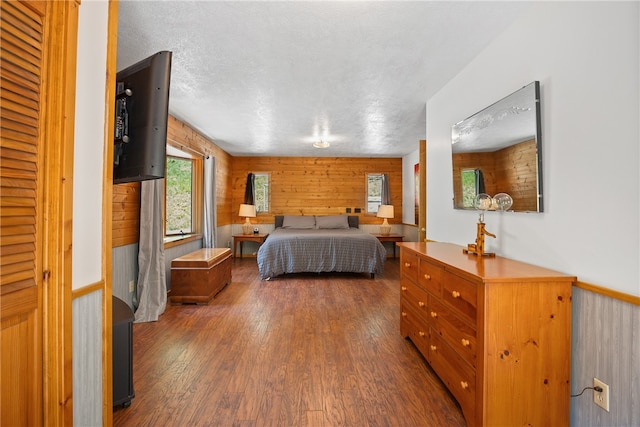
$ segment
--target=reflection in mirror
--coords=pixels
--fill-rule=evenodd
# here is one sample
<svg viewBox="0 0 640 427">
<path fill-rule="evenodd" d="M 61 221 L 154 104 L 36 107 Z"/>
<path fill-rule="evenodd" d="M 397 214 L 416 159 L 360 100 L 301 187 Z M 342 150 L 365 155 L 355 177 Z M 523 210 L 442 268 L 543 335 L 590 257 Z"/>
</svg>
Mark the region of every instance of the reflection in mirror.
<svg viewBox="0 0 640 427">
<path fill-rule="evenodd" d="M 524 211 L 543 212 L 542 191 L 540 97 L 539 82 L 535 81 L 470 117 L 452 126 L 452 152 L 454 199 L 454 209 L 474 209 L 474 201 L 477 194 L 484 193 L 492 195 L 499 193 L 508 193 L 513 199 L 512 211 Z"/>
</svg>

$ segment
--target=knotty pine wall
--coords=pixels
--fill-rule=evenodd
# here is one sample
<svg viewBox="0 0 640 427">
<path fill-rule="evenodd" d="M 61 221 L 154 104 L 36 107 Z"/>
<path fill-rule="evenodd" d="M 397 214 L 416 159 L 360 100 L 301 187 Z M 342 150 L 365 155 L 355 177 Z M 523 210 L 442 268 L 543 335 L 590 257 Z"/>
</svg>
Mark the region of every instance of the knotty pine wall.
<svg viewBox="0 0 640 427">
<path fill-rule="evenodd" d="M 245 220 L 237 216 L 239 205 L 243 204 L 247 173 L 270 173 L 270 213 L 260 214 L 251 221 L 255 223 L 274 223 L 274 215 L 316 215 L 345 214 L 347 206 L 353 209 L 350 215 L 359 215 L 361 224 L 378 224 L 382 221 L 373 214 L 366 214 L 367 173 L 387 173 L 389 178 L 390 193 L 395 210 L 395 217 L 388 222 L 398 224 L 402 222 L 402 158 L 393 158 L 273 157 L 233 157 L 231 193 L 233 221 L 239 224 Z M 355 213 L 353 208 L 361 208 L 361 213 Z"/>
<path fill-rule="evenodd" d="M 507 192 L 513 199 L 513 207 L 519 210 L 530 211 L 537 211 L 537 150 L 535 140 L 530 140 L 493 152 L 471 153 L 453 153 L 453 172 L 454 188 L 458 189 L 454 193 L 456 206 L 462 204 L 461 177 L 461 170 L 466 169 L 482 169 L 486 193 L 492 196 L 500 192 Z"/>
<path fill-rule="evenodd" d="M 117 247 L 139 242 L 140 193 L 140 182 L 130 183 L 113 185 L 112 220 L 112 247 Z"/>
<path fill-rule="evenodd" d="M 184 151 L 206 155 L 212 155 L 216 160 L 216 179 L 217 213 L 218 225 L 232 223 L 231 211 L 230 186 L 231 156 L 217 146 L 210 140 L 185 123 L 170 115 L 168 122 L 168 129 L 167 138 L 169 143 Z M 132 183 L 113 185 L 113 205 L 112 246 L 117 247 L 139 242 L 140 183 Z"/>
<path fill-rule="evenodd" d="M 366 212 L 367 173 L 388 173 L 392 201 L 395 208 L 395 217 L 388 222 L 398 224 L 402 222 L 402 158 L 314 158 L 292 157 L 233 157 L 185 123 L 171 116 L 168 125 L 168 141 L 180 149 L 215 156 L 216 163 L 217 225 L 222 226 L 245 221 L 237 215 L 239 206 L 243 201 L 248 172 L 270 173 L 271 195 L 270 203 L 271 211 L 251 220 L 255 223 L 274 223 L 274 215 L 289 214 L 344 214 L 347 207 L 353 208 L 351 215 L 360 215 L 360 224 L 379 224 L 381 220 Z M 140 183 L 113 185 L 112 246 L 117 247 L 139 242 Z M 355 207 L 362 208 L 362 214 L 352 212 Z"/>
</svg>

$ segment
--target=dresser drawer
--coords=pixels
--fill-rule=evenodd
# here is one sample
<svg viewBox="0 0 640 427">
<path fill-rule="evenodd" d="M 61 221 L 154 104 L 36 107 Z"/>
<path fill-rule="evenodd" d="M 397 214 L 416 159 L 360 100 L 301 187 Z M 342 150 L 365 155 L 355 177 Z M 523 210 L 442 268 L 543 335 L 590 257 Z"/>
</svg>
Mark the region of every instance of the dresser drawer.
<svg viewBox="0 0 640 427">
<path fill-rule="evenodd" d="M 419 260 L 418 255 L 413 252 L 403 249 L 402 248 L 400 259 L 400 268 L 401 276 L 403 276 L 414 282 L 418 282 L 419 264 Z"/>
<path fill-rule="evenodd" d="M 442 299 L 444 303 L 466 317 L 467 320 L 474 328 L 477 321 L 477 289 L 476 285 L 454 274 L 445 271 L 443 275 L 442 286 Z"/>
<path fill-rule="evenodd" d="M 440 296 L 442 287 L 442 278 L 444 271 L 443 269 L 422 259 L 420 262 L 418 278 L 418 284 L 422 287 L 435 295 Z"/>
<path fill-rule="evenodd" d="M 432 331 L 436 333 L 457 353 L 468 363 L 474 368 L 476 368 L 477 349 L 476 340 L 476 330 L 465 321 L 462 321 L 459 314 L 454 313 L 451 309 L 447 309 L 444 305 L 436 300 L 433 299 L 429 301 L 429 313 Z"/>
<path fill-rule="evenodd" d="M 455 397 L 460 405 L 467 421 L 475 419 L 475 412 L 476 382 L 475 371 L 432 330 L 430 330 L 429 353 L 428 360 L 435 371 L 451 392 Z"/>
<path fill-rule="evenodd" d="M 428 306 L 428 296 L 427 292 L 408 280 L 401 280 L 401 296 L 403 303 L 419 312 L 423 316 L 425 320 L 427 320 L 429 311 Z"/>
<path fill-rule="evenodd" d="M 411 340 L 422 354 L 427 358 L 429 348 L 428 343 L 429 339 L 428 334 L 428 327 L 416 312 L 403 304 L 401 304 L 401 332 L 402 336 L 410 338 Z"/>
</svg>

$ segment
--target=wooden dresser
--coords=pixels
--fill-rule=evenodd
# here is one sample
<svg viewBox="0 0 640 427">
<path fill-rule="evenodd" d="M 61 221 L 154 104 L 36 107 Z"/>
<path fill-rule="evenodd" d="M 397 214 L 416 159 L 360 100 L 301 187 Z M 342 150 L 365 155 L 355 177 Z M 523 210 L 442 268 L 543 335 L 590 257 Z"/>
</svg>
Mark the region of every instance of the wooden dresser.
<svg viewBox="0 0 640 427">
<path fill-rule="evenodd" d="M 569 426 L 570 404 L 571 304 L 572 284 L 577 278 L 550 270 L 500 257 L 485 258 L 463 253 L 461 246 L 444 243 L 404 242 L 397 245 L 401 248 L 400 256 L 401 316 L 400 328 L 402 336 L 409 337 L 459 402 L 468 426 Z"/>
<path fill-rule="evenodd" d="M 231 282 L 231 250 L 227 248 L 204 248 L 171 260 L 171 290 L 169 299 L 171 303 L 189 303 L 208 304 L 223 287 Z"/>
</svg>

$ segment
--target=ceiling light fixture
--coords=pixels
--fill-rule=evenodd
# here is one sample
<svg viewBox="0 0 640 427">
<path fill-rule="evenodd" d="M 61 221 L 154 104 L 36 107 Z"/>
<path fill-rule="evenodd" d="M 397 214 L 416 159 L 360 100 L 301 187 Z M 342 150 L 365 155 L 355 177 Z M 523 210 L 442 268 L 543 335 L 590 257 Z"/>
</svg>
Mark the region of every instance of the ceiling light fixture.
<svg viewBox="0 0 640 427">
<path fill-rule="evenodd" d="M 320 148 L 322 149 L 327 148 L 331 145 L 329 143 L 322 140 L 320 140 L 313 143 L 313 145 L 314 148 Z"/>
</svg>

